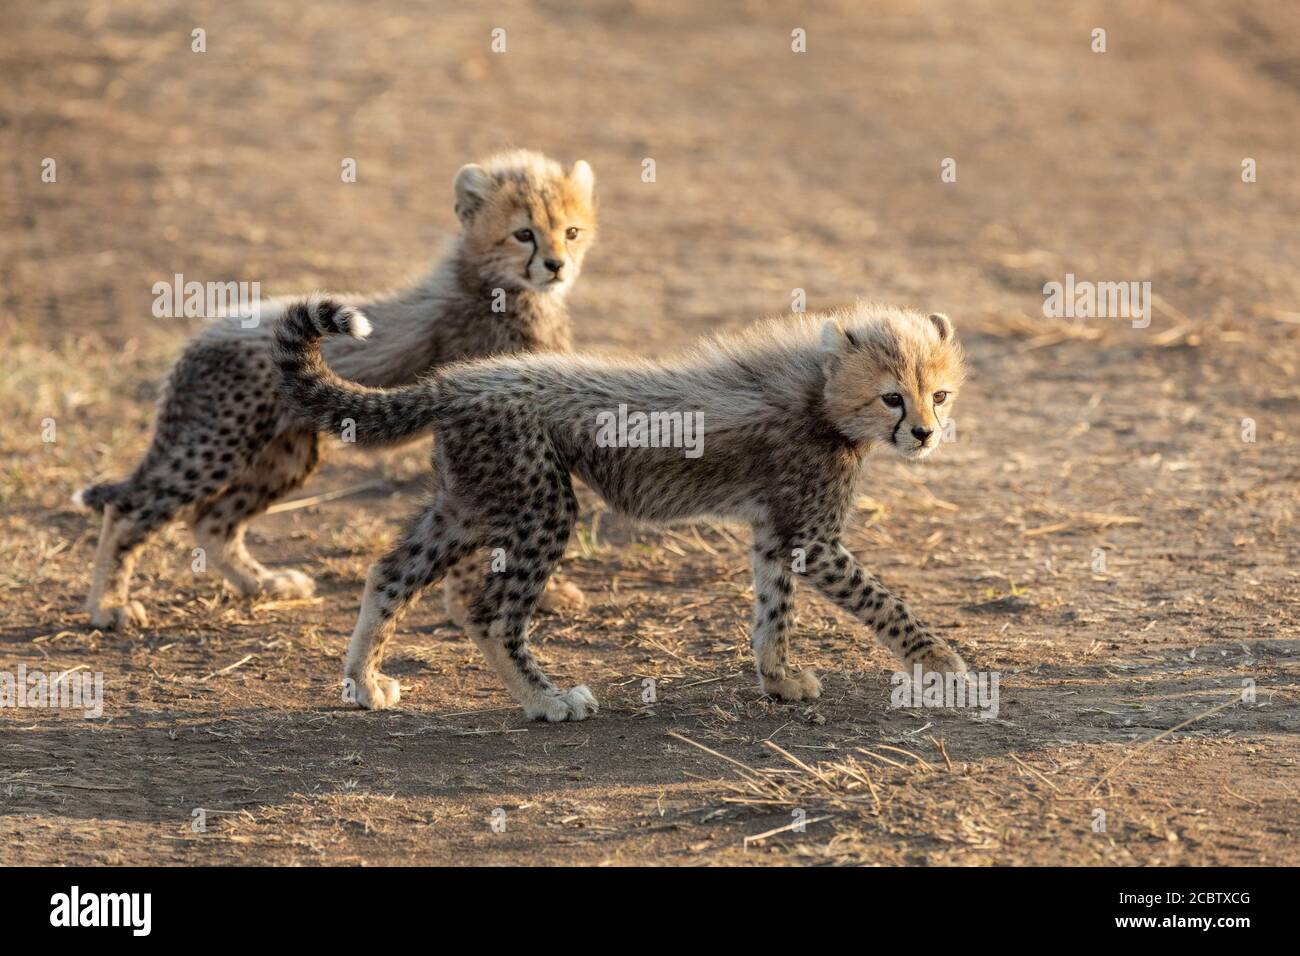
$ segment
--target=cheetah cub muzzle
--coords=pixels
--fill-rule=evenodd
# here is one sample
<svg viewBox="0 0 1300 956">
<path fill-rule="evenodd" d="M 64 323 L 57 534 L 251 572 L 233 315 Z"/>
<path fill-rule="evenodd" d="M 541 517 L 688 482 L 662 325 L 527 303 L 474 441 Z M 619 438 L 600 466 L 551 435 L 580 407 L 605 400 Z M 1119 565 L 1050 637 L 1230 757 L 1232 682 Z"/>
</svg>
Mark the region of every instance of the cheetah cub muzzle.
<svg viewBox="0 0 1300 956">
<path fill-rule="evenodd" d="M 863 304 L 843 313 L 766 322 L 742 334 L 707 340 L 685 355 L 663 362 L 615 360 L 579 355 L 533 355 L 498 358 L 441 368 L 420 385 L 396 389 L 367 388 L 340 380 L 320 359 L 321 336 L 362 333 L 359 313 L 328 303 L 290 307 L 277 329 L 276 355 L 285 403 L 321 430 L 352 419 L 359 443 L 392 441 L 431 428 L 436 436 L 434 495 L 393 550 L 371 568 L 344 669 L 361 707 L 384 708 L 399 702 L 399 683 L 380 672 L 383 649 L 411 600 L 457 565 L 477 569 L 461 581 L 470 635 L 529 718 L 583 720 L 598 708 L 586 685 L 562 691 L 544 674 L 529 650 L 526 631 L 539 595 L 565 548 L 578 513 L 571 480 L 575 474 L 617 510 L 638 519 L 664 523 L 709 514 L 751 524 L 754 594 L 752 645 L 762 691 L 786 701 L 817 699 L 822 689 L 815 672 L 790 665 L 789 641 L 795 582 L 801 580 L 868 626 L 913 672 L 963 673 L 967 667 L 952 647 L 922 624 L 905 602 L 864 569 L 841 541 L 865 457 L 877 445 L 914 460 L 933 452 L 965 376 L 962 351 L 948 317 Z M 605 423 L 621 408 L 702 422 L 698 455 L 658 443 L 609 441 Z"/>
</svg>

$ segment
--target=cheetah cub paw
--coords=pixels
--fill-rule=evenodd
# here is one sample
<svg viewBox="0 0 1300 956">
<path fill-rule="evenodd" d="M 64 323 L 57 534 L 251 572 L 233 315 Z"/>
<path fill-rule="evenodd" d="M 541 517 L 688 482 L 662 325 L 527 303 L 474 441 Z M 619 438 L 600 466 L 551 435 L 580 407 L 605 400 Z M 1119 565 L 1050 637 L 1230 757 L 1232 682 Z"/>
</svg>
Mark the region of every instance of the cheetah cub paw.
<svg viewBox="0 0 1300 956">
<path fill-rule="evenodd" d="M 936 644 L 926 648 L 911 661 L 912 668 L 919 664 L 922 670 L 922 680 L 931 673 L 954 674 L 966 674 L 968 670 L 967 666 L 963 659 L 950 648 L 946 646 Z"/>
<path fill-rule="evenodd" d="M 814 700 L 820 697 L 822 690 L 821 683 L 813 669 L 806 668 L 798 671 L 792 671 L 783 677 L 769 677 L 761 674 L 761 686 L 764 693 L 775 698 L 787 701 L 795 701 Z"/>
<path fill-rule="evenodd" d="M 583 609 L 586 603 L 586 598 L 582 591 L 570 581 L 552 576 L 548 581 L 538 603 L 539 610 L 548 613 L 561 613 Z"/>
<path fill-rule="evenodd" d="M 400 686 L 398 680 L 376 672 L 356 680 L 345 679 L 345 697 L 363 709 L 382 710 L 396 706 L 400 699 Z"/>
<path fill-rule="evenodd" d="M 315 592 L 315 583 L 311 578 L 301 572 L 294 570 L 284 570 L 271 573 L 260 580 L 261 588 L 267 593 L 278 597 L 289 598 L 305 598 L 313 596 Z"/>
<path fill-rule="evenodd" d="M 93 627 L 105 630 L 122 630 L 138 627 L 145 627 L 148 623 L 148 616 L 142 603 L 137 600 L 130 600 L 122 605 L 102 606 L 90 609 L 90 622 Z"/>
<path fill-rule="evenodd" d="M 578 685 L 567 691 L 562 692 L 555 690 L 542 693 L 524 706 L 525 714 L 531 719 L 551 722 L 574 721 L 583 720 L 598 711 L 598 704 L 591 690 L 586 685 Z"/>
<path fill-rule="evenodd" d="M 467 631 L 469 623 L 469 607 L 449 581 L 444 593 L 444 610 L 454 626 Z"/>
</svg>

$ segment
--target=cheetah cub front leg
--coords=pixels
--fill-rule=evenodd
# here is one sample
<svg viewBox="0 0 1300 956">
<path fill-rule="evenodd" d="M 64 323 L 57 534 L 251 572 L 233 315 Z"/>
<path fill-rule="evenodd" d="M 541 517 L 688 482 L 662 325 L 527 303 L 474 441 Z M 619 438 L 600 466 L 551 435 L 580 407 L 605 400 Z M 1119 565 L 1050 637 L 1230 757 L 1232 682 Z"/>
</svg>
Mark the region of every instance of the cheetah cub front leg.
<svg viewBox="0 0 1300 956">
<path fill-rule="evenodd" d="M 883 584 L 865 571 L 853 555 L 836 540 L 814 543 L 807 551 L 806 576 L 828 599 L 872 628 L 880 642 L 896 654 L 910 672 L 918 663 L 924 673 L 966 673 L 967 666 L 960 656 L 942 639 L 934 634 L 919 621 L 907 605 Z"/>
<path fill-rule="evenodd" d="M 821 684 L 815 672 L 809 668 L 797 670 L 790 666 L 788 658 L 788 638 L 792 614 L 793 582 L 789 567 L 771 538 L 756 536 L 752 557 L 755 596 L 752 643 L 762 691 L 770 696 L 787 701 L 813 700 L 821 696 Z"/>
</svg>

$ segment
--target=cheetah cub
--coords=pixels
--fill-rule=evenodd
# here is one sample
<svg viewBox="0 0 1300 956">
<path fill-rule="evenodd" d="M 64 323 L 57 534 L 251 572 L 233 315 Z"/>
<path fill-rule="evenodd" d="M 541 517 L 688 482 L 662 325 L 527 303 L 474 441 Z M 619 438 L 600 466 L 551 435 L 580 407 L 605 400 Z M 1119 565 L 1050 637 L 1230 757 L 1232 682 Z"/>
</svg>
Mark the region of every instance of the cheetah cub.
<svg viewBox="0 0 1300 956">
<path fill-rule="evenodd" d="M 527 626 L 539 594 L 564 549 L 577 515 L 570 475 L 577 475 L 616 509 L 637 518 L 660 522 L 711 514 L 748 521 L 753 527 L 752 561 L 755 597 L 752 643 L 762 690 L 787 701 L 819 697 L 820 684 L 812 670 L 791 668 L 788 646 L 794 578 L 802 578 L 863 622 L 911 668 L 958 674 L 967 670 L 961 658 L 858 562 L 841 542 L 859 472 L 869 449 L 884 445 L 910 460 L 930 455 L 965 375 L 962 352 L 948 318 L 862 304 L 844 313 L 765 323 L 743 334 L 708 340 L 683 357 L 662 362 L 613 360 L 580 355 L 519 356 L 447 366 L 419 385 L 389 391 L 342 382 L 320 359 L 319 338 L 333 333 L 365 335 L 364 316 L 329 301 L 289 307 L 277 328 L 276 358 L 287 403 L 321 430 L 353 418 L 361 441 L 393 441 L 431 426 L 436 436 L 434 497 L 394 549 L 371 568 L 344 672 L 363 707 L 384 708 L 399 701 L 399 684 L 379 671 L 384 645 L 410 600 L 456 565 L 477 559 L 478 575 L 462 584 L 471 611 L 468 632 L 530 718 L 582 720 L 598 707 L 587 686 L 559 691 L 539 668 L 527 647 Z M 609 441 L 602 430 L 620 407 L 636 412 L 701 415 L 703 444 L 695 452 Z M 483 552 L 504 556 L 504 567 L 484 561 Z"/>
<path fill-rule="evenodd" d="M 314 582 L 296 570 L 270 570 L 251 557 L 243 541 L 247 524 L 277 500 L 302 485 L 318 466 L 322 444 L 316 428 L 296 418 L 278 397 L 271 355 L 273 322 L 246 323 L 234 316 L 216 321 L 190 341 L 161 390 L 154 437 L 148 451 L 128 479 L 86 487 L 73 498 L 76 504 L 104 514 L 87 605 L 92 625 L 103 628 L 146 623 L 145 609 L 128 591 L 137 551 L 150 534 L 177 517 L 187 519 L 213 567 L 241 594 L 311 595 Z M 326 361 L 343 376 L 375 387 L 410 383 L 431 368 L 453 360 L 524 351 L 568 350 L 572 337 L 564 297 L 577 277 L 596 230 L 592 169 L 581 160 L 568 171 L 540 154 L 521 150 L 497 154 L 480 165 L 462 166 L 455 179 L 455 210 L 463 228 L 433 272 L 409 287 L 354 301 L 373 319 L 373 342 L 363 347 L 343 338 L 327 344 Z M 551 605 L 582 603 L 582 595 L 569 583 L 547 591 Z M 466 615 L 454 589 L 448 587 L 448 613 L 460 624 Z M 272 319 L 282 312 L 288 300 L 280 299 L 260 306 Z"/>
</svg>

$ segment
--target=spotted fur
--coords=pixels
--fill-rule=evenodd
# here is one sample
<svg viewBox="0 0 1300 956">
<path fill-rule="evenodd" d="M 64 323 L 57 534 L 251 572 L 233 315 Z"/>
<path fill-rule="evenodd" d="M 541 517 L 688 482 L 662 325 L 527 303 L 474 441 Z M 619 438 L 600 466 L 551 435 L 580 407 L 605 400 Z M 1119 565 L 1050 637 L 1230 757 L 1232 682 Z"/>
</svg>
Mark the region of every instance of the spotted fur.
<svg viewBox="0 0 1300 956">
<path fill-rule="evenodd" d="M 586 686 L 562 692 L 544 675 L 527 648 L 527 627 L 538 596 L 567 543 L 577 512 L 570 476 L 577 475 L 613 507 L 633 517 L 663 522 L 711 514 L 752 524 L 755 601 L 752 640 L 762 689 L 787 701 L 816 698 L 821 687 L 813 671 L 790 666 L 788 645 L 795 579 L 802 579 L 866 624 L 907 664 L 927 671 L 963 672 L 966 664 L 944 641 L 925 627 L 901 599 L 863 569 L 841 541 L 864 458 L 872 446 L 888 446 L 909 459 L 932 452 L 965 373 L 961 350 L 948 318 L 862 304 L 845 313 L 767 323 L 741 335 L 709 340 L 685 356 L 660 362 L 612 360 L 580 355 L 516 356 L 437 368 L 423 383 L 399 389 L 369 388 L 341 381 L 319 358 L 319 328 L 290 312 L 278 330 L 276 355 L 286 402 L 321 428 L 337 427 L 342 418 L 354 419 L 364 441 L 391 441 L 430 427 L 436 435 L 434 499 L 391 552 L 371 568 L 344 672 L 362 707 L 389 707 L 399 699 L 398 683 L 379 672 L 383 647 L 412 598 L 455 568 L 478 562 L 473 581 L 457 576 L 457 589 L 469 608 L 470 634 L 529 716 L 550 720 L 583 719 L 597 708 Z M 675 447 L 610 447 L 598 440 L 599 418 L 622 404 L 641 411 L 703 413 L 704 448 L 694 459 Z"/>
<path fill-rule="evenodd" d="M 239 316 L 215 321 L 190 341 L 162 388 L 153 441 L 130 477 L 82 489 L 73 500 L 104 516 L 87 607 L 94 627 L 146 623 L 144 606 L 129 598 L 129 583 L 137 550 L 153 532 L 178 517 L 189 521 L 209 563 L 240 593 L 312 594 L 313 582 L 299 571 L 266 569 L 249 554 L 243 541 L 247 523 L 306 481 L 319 464 L 321 443 L 316 429 L 293 416 L 277 395 L 271 331 L 288 300 L 261 304 L 261 322 L 248 329 Z M 373 333 L 363 349 L 342 335 L 325 344 L 329 366 L 347 378 L 375 387 L 410 383 L 432 367 L 462 358 L 571 348 L 571 330 L 564 300 L 596 232 L 592 169 L 581 160 L 567 172 L 546 156 L 515 150 L 460 169 L 455 180 L 455 206 L 462 228 L 434 272 L 412 285 L 379 296 L 349 297 L 373 322 Z M 338 312 L 324 313 L 314 299 L 302 308 L 318 333 L 362 332 L 335 323 Z"/>
</svg>

